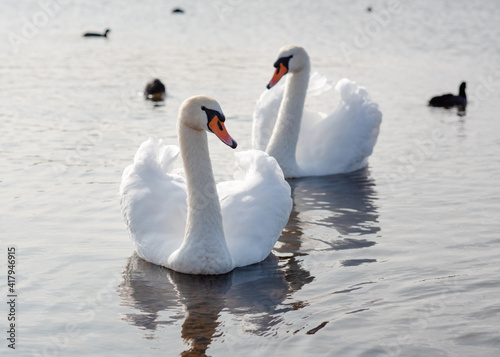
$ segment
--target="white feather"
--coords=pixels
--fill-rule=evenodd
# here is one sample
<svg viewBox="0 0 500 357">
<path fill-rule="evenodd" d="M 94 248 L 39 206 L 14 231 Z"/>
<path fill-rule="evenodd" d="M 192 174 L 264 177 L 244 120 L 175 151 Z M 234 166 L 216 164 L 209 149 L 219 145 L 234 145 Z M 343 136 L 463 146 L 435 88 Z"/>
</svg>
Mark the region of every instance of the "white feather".
<svg viewBox="0 0 500 357">
<path fill-rule="evenodd" d="M 303 48 L 298 46 L 285 46 L 280 51 L 279 58 L 290 56 L 290 66 L 286 81 L 261 94 L 254 111 L 252 140 L 254 148 L 269 152 L 276 157 L 282 168 L 286 177 L 316 176 L 351 172 L 367 166 L 368 158 L 372 153 L 378 137 L 382 116 L 377 104 L 373 102 L 364 88 L 347 79 L 341 79 L 334 88 L 340 95 L 340 101 L 334 111 L 329 116 L 306 110 L 299 103 L 303 102 L 306 95 L 309 97 L 323 93 L 331 88 L 325 77 L 316 72 L 309 76 L 309 57 Z M 274 141 L 270 143 L 272 136 Z"/>
<path fill-rule="evenodd" d="M 142 258 L 153 263 L 172 268 L 169 259 L 181 245 L 184 239 L 187 213 L 187 192 L 184 178 L 171 172 L 171 168 L 179 153 L 179 147 L 171 145 L 165 145 L 162 140 L 151 138 L 141 145 L 135 156 L 134 163 L 125 169 L 120 189 L 122 211 L 137 252 Z M 245 179 L 218 183 L 217 189 L 221 205 L 225 238 L 234 264 L 233 268 L 257 263 L 265 259 L 270 253 L 289 217 L 292 207 L 290 187 L 284 179 L 282 172 L 275 159 L 260 150 L 235 153 L 239 167 L 245 171 Z M 202 252 L 190 252 L 192 256 Z M 193 272 L 198 271 L 193 267 Z"/>
</svg>

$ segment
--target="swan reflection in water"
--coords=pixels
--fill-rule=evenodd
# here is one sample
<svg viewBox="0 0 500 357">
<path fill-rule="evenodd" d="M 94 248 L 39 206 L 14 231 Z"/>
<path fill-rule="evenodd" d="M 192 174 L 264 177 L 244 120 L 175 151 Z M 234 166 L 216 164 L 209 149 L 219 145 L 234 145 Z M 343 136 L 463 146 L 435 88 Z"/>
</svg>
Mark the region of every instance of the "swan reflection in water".
<svg viewBox="0 0 500 357">
<path fill-rule="evenodd" d="M 288 181 L 292 189 L 293 209 L 288 223 L 274 250 L 279 255 L 286 255 L 292 258 L 298 255 L 310 255 L 317 251 L 322 251 L 354 249 L 369 247 L 375 245 L 375 241 L 361 236 L 368 235 L 372 236 L 380 231 L 376 202 L 377 198 L 374 181 L 370 176 L 369 170 L 365 168 L 349 174 L 326 176 L 309 177 Z M 341 265 L 355 265 L 363 263 L 374 262 L 374 259 L 341 261 Z"/>
<path fill-rule="evenodd" d="M 181 336 L 190 347 L 180 355 L 203 356 L 214 339 L 225 338 L 221 330 L 227 313 L 235 317 L 241 326 L 236 328 L 246 333 L 264 336 L 272 334 L 276 326 L 284 323 L 284 315 L 289 311 L 306 307 L 309 303 L 290 299 L 295 293 L 316 278 L 303 267 L 302 259 L 318 250 L 323 251 L 360 248 L 372 246 L 376 242 L 360 238 L 361 235 L 377 233 L 380 229 L 377 222 L 378 216 L 376 212 L 374 183 L 365 169 L 348 175 L 304 178 L 290 181 L 294 198 L 294 207 L 289 222 L 272 254 L 261 263 L 236 269 L 227 274 L 207 276 L 182 274 L 144 261 L 135 254 L 129 258 L 123 274 L 124 279 L 119 288 L 119 293 L 124 304 L 139 311 L 124 314 L 124 320 L 146 331 L 144 338 L 155 339 L 162 326 L 175 325 L 182 320 Z M 368 259 L 341 262 L 344 267 L 375 261 Z"/>
<path fill-rule="evenodd" d="M 137 313 L 125 314 L 124 319 L 131 324 L 147 331 L 145 338 L 156 339 L 155 332 L 163 325 L 172 325 L 182 319 L 181 336 L 191 347 L 181 355 L 198 355 L 203 356 L 213 339 L 221 336 L 218 328 L 222 321 L 221 314 L 223 309 L 233 315 L 240 316 L 243 331 L 263 336 L 273 326 L 281 321 L 274 316 L 284 311 L 293 309 L 292 306 L 281 305 L 289 294 L 290 289 L 279 267 L 277 258 L 272 254 L 261 263 L 236 269 L 229 273 L 221 275 L 192 275 L 179 273 L 150 263 L 141 259 L 135 253 L 129 259 L 123 275 L 124 279 L 119 288 L 119 293 L 124 304 L 140 311 Z"/>
</svg>

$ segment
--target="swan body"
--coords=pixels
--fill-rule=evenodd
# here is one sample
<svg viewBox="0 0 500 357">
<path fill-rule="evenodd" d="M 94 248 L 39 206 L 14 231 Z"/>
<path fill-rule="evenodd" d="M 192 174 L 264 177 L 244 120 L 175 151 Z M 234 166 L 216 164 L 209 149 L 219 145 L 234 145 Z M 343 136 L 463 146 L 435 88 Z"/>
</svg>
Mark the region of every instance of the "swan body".
<svg viewBox="0 0 500 357">
<path fill-rule="evenodd" d="M 326 175 L 351 172 L 366 166 L 378 137 L 382 115 L 377 104 L 372 101 L 364 88 L 347 79 L 340 80 L 334 88 L 340 93 L 340 102 L 336 110 L 328 116 L 303 110 L 307 94 L 316 95 L 330 88 L 325 78 L 317 73 L 310 74 L 310 65 L 309 56 L 303 48 L 298 46 L 285 46 L 279 52 L 278 59 L 274 65 L 277 69 L 267 88 L 273 88 L 284 75 L 288 74 L 286 84 L 264 92 L 259 99 L 254 114 L 252 139 L 254 148 L 264 150 L 270 155 L 276 158 L 287 178 Z"/>
<path fill-rule="evenodd" d="M 236 153 L 237 163 L 245 172 L 245 179 L 223 182 L 216 185 L 209 155 L 206 131 L 214 132 L 225 144 L 235 148 L 236 144 L 224 128 L 224 117 L 218 103 L 210 97 L 198 96 L 186 100 L 179 109 L 178 130 L 180 147 L 164 144 L 162 140 L 151 138 L 142 144 L 135 155 L 134 163 L 126 168 L 123 174 L 120 190 L 122 212 L 137 253 L 143 259 L 179 272 L 193 274 L 224 274 L 235 268 L 260 262 L 268 256 L 287 222 L 292 208 L 291 191 L 275 159 L 261 151 L 255 150 Z M 172 172 L 172 167 L 180 152 L 183 161 L 185 178 Z"/>
<path fill-rule="evenodd" d="M 465 90 L 466 88 L 466 83 L 462 82 L 459 88 L 459 94 L 458 96 L 451 94 L 445 94 L 440 96 L 432 97 L 428 104 L 429 106 L 438 107 L 450 108 L 456 106 L 463 108 L 465 108 L 467 104 L 467 98 Z"/>
</svg>

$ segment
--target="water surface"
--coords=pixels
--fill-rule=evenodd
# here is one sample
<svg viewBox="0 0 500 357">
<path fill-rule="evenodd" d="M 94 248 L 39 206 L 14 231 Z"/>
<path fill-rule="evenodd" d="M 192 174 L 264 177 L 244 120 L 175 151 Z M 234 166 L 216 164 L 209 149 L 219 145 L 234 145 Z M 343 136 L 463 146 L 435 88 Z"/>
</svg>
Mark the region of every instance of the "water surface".
<svg viewBox="0 0 500 357">
<path fill-rule="evenodd" d="M 18 356 L 152 355 L 339 356 L 493 356 L 500 350 L 499 259 L 500 160 L 499 119 L 500 8 L 496 1 L 371 2 L 372 14 L 366 11 L 367 4 L 357 2 L 243 1 L 183 2 L 185 15 L 170 15 L 177 3 L 147 4 L 135 0 L 95 3 L 76 1 L 53 7 L 43 27 L 40 3 L 26 0 L 5 5 L 1 12 L 0 71 L 0 124 L 1 128 L 0 207 L 1 249 L 14 245 L 18 248 Z M 119 209 L 118 189 L 123 169 L 130 164 L 139 145 L 151 135 L 176 144 L 175 121 L 179 104 L 188 96 L 204 93 L 217 97 L 226 115 L 228 128 L 242 150 L 250 149 L 251 118 L 255 102 L 271 77 L 277 49 L 288 42 L 304 45 L 311 56 L 312 66 L 334 82 L 345 76 L 365 86 L 384 114 L 381 133 L 368 168 L 352 174 L 290 180 L 294 201 L 291 219 L 271 255 L 262 263 L 215 277 L 186 276 L 142 261 L 135 254 Z M 461 81 L 467 81 L 470 104 L 465 114 L 425 106 L 430 96 L 457 91 Z M 235 174 L 233 152 L 212 137 L 209 142 L 217 181 L 232 179 Z M 146 81 L 158 76 L 167 83 L 168 99 L 160 107 L 144 101 L 141 93 Z M 339 97 L 333 90 L 310 102 L 311 109 L 326 112 L 334 109 Z M 12 34 L 22 36 L 23 27 L 39 15 L 38 30 L 18 46 L 12 46 Z M 102 30 L 112 28 L 109 39 L 82 39 L 82 32 Z M 6 280 L 2 280 L 0 290 L 6 293 Z"/>
</svg>

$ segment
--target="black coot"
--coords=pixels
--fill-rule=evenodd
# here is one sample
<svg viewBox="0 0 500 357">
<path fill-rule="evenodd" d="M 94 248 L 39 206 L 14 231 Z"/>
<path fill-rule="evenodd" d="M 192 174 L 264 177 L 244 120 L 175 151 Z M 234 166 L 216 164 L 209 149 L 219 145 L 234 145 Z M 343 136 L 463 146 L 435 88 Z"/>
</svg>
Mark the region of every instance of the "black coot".
<svg viewBox="0 0 500 357">
<path fill-rule="evenodd" d="M 438 107 L 450 108 L 456 106 L 461 108 L 465 108 L 467 104 L 467 99 L 465 91 L 466 87 L 466 83 L 462 82 L 459 89 L 459 95 L 447 94 L 442 95 L 431 98 L 429 102 L 429 106 Z"/>
</svg>

